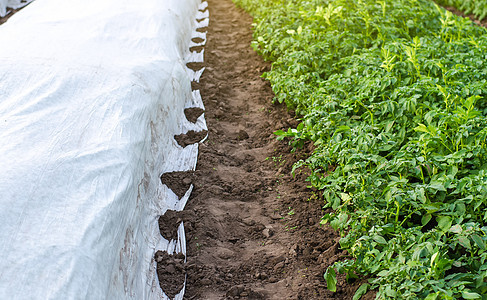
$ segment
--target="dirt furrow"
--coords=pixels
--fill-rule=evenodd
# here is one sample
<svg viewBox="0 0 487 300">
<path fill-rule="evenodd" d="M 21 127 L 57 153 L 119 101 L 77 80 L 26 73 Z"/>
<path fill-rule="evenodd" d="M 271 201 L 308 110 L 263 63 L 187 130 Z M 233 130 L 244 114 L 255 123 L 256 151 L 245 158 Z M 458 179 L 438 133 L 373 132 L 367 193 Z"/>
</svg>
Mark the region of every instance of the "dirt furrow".
<svg viewBox="0 0 487 300">
<path fill-rule="evenodd" d="M 342 285 L 336 295 L 326 291 L 323 275 L 326 267 L 345 255 L 339 250 L 337 232 L 319 225 L 323 202 L 314 192 L 306 188 L 305 174 L 300 174 L 295 178 L 290 176 L 292 164 L 311 149 L 303 149 L 302 153 L 290 153 L 286 142 L 277 142 L 272 133 L 279 129 L 286 129 L 297 124 L 285 107 L 272 104 L 273 94 L 269 83 L 260 78 L 262 72 L 271 68 L 250 48 L 252 19 L 229 0 L 209 0 L 210 20 L 205 51 L 205 71 L 199 82 L 192 87 L 200 90 L 205 104 L 205 116 L 209 129 L 207 141 L 200 145 L 198 164 L 193 180 L 195 187 L 184 213 L 176 217 L 184 221 L 187 239 L 188 261 L 185 267 L 188 277 L 185 299 L 351 299 L 356 286 Z M 164 227 L 163 217 L 160 226 Z"/>
</svg>

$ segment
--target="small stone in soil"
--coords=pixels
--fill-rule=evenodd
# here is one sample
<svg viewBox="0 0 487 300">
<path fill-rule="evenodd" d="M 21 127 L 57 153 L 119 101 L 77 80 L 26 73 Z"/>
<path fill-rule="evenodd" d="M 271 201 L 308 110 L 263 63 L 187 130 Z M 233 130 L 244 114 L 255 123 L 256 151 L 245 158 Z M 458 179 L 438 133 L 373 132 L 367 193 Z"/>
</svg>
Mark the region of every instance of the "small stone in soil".
<svg viewBox="0 0 487 300">
<path fill-rule="evenodd" d="M 227 297 L 234 297 L 238 296 L 242 293 L 243 293 L 245 289 L 244 286 L 240 285 L 236 285 L 238 286 L 234 286 L 229 289 L 226 294 Z"/>
<path fill-rule="evenodd" d="M 271 277 L 269 280 L 270 283 L 273 283 L 278 282 L 278 279 L 275 277 Z"/>
<path fill-rule="evenodd" d="M 262 231 L 262 232 L 264 236 L 264 237 L 268 238 L 272 236 L 274 233 L 271 229 L 267 228 Z"/>
<path fill-rule="evenodd" d="M 282 269 L 284 266 L 284 262 L 282 262 L 284 261 L 280 262 L 274 266 L 274 270 L 275 272 L 279 272 L 281 268 Z"/>
<path fill-rule="evenodd" d="M 247 132 L 243 130 L 240 130 L 238 133 L 237 138 L 240 140 L 244 140 L 249 138 L 249 136 Z"/>
</svg>

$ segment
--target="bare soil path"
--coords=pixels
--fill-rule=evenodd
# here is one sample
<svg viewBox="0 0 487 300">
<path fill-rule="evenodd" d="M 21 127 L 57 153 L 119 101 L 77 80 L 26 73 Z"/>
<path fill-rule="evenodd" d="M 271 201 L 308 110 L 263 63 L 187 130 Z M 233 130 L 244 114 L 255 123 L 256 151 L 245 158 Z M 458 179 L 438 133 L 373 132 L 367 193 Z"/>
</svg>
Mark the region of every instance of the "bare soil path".
<svg viewBox="0 0 487 300">
<path fill-rule="evenodd" d="M 260 78 L 262 72 L 271 68 L 250 47 L 252 35 L 251 26 L 252 18 L 228 0 L 209 0 L 210 22 L 205 50 L 205 70 L 199 84 L 194 84 L 193 89 L 200 89 L 206 108 L 205 116 L 209 129 L 209 139 L 200 146 L 197 170 L 194 177 L 195 188 L 184 212 L 177 216 L 185 223 L 188 253 L 188 262 L 185 267 L 188 275 L 185 299 L 351 299 L 358 285 L 345 285 L 341 277 L 339 291 L 334 294 L 327 291 L 323 275 L 327 267 L 345 254 L 338 247 L 338 234 L 329 228 L 320 226 L 322 200 L 306 187 L 305 174 L 300 174 L 294 179 L 290 174 L 293 163 L 304 156 L 304 152 L 291 154 L 287 142 L 278 142 L 272 134 L 275 130 L 288 128 L 297 124 L 285 107 L 272 104 L 273 94 L 269 83 Z M 162 231 L 167 218 L 176 217 L 167 214 L 160 221 Z"/>
</svg>

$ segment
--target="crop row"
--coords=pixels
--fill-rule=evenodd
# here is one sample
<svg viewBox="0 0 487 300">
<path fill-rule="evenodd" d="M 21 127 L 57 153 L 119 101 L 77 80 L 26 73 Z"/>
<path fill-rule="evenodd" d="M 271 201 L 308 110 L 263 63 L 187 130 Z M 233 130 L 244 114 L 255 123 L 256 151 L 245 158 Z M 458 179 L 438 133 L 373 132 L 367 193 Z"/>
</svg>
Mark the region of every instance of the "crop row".
<svg viewBox="0 0 487 300">
<path fill-rule="evenodd" d="M 428 0 L 234 0 L 254 16 L 254 48 L 272 63 L 272 70 L 263 75 L 271 82 L 277 101 L 284 102 L 300 116 L 301 122 L 297 128 L 276 132 L 280 138 L 288 138 L 296 148 L 309 139 L 317 148 L 310 157 L 295 167 L 306 166 L 313 171 L 309 179 L 313 186 L 323 191 L 325 207 L 332 210 L 321 219 L 342 233 L 341 245 L 353 258 L 337 263 L 325 273 L 329 290 L 336 290 L 335 270 L 346 274 L 349 280 L 364 275 L 371 279 L 356 292 L 357 299 L 369 289 L 375 289 L 379 299 L 487 299 L 487 220 L 487 101 L 487 31 L 464 18 L 457 17 Z"/>
<path fill-rule="evenodd" d="M 481 21 L 487 17 L 487 0 L 438 0 L 438 3 L 447 6 L 455 7 L 463 12 L 468 15 L 472 14 Z"/>
</svg>

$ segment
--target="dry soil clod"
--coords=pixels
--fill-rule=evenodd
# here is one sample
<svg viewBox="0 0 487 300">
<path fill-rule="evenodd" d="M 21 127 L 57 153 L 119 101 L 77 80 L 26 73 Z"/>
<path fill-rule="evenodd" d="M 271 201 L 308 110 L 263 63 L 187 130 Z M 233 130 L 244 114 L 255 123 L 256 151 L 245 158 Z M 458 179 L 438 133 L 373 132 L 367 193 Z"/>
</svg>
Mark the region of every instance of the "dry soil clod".
<svg viewBox="0 0 487 300">
<path fill-rule="evenodd" d="M 201 142 L 207 135 L 209 133 L 205 130 L 197 132 L 192 130 L 191 130 L 187 132 L 187 133 L 174 136 L 175 139 L 181 147 L 185 147 L 189 145 Z"/>
<path fill-rule="evenodd" d="M 185 116 L 189 122 L 190 121 L 192 123 L 196 123 L 197 119 L 205 112 L 204 110 L 198 107 L 193 107 L 189 108 L 186 108 L 184 111 Z"/>
<path fill-rule="evenodd" d="M 161 175 L 161 182 L 166 185 L 170 189 L 180 198 L 182 198 L 188 190 L 193 182 L 195 177 L 193 171 L 178 171 L 176 172 L 171 172 L 165 173 Z"/>
</svg>

